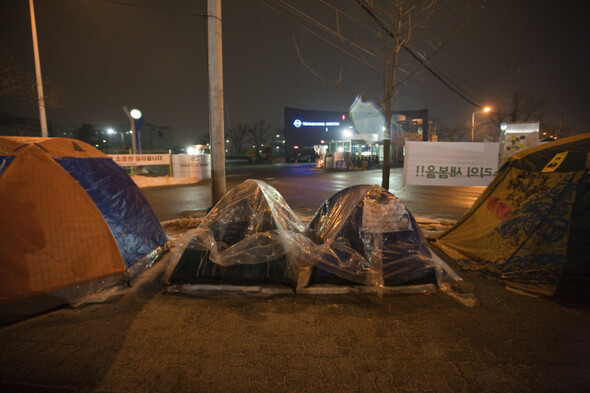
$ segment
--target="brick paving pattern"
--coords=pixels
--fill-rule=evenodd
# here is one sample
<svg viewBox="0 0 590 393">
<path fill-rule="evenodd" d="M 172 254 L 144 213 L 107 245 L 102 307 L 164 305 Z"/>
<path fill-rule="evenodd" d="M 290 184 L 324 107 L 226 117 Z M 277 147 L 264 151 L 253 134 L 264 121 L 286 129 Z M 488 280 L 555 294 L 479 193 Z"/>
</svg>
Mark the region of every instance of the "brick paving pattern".
<svg viewBox="0 0 590 393">
<path fill-rule="evenodd" d="M 225 296 L 197 298 L 166 293 L 159 281 L 167 259 L 163 259 L 122 296 L 108 303 L 88 305 L 78 309 L 67 307 L 0 328 L 0 392 L 390 392 L 590 392 L 590 308 L 585 304 L 564 303 L 548 298 L 523 296 L 506 290 L 500 282 L 453 267 L 473 287 L 477 302 L 474 308 L 467 308 L 441 292 L 429 295 L 360 296 L 356 295 L 251 297 Z"/>
</svg>

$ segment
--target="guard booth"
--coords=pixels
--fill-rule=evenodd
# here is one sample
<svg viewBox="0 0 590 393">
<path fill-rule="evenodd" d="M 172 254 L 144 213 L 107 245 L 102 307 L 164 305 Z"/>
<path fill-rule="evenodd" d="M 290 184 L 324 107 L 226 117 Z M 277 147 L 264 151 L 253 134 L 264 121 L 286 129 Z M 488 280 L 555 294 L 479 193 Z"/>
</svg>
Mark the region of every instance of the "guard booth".
<svg viewBox="0 0 590 393">
<path fill-rule="evenodd" d="M 383 154 L 383 148 L 382 143 L 377 140 L 377 134 L 364 135 L 362 134 L 357 134 L 354 139 L 333 140 L 321 145 L 313 146 L 319 157 L 315 166 L 329 169 L 356 170 L 364 170 L 378 166 L 382 162 Z"/>
</svg>

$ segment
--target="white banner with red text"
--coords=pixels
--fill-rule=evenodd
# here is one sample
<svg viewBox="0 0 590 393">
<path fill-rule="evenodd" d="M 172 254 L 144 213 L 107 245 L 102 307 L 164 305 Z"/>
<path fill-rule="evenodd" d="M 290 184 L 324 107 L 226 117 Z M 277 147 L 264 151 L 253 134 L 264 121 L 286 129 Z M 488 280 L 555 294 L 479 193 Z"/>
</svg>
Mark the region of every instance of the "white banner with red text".
<svg viewBox="0 0 590 393">
<path fill-rule="evenodd" d="M 107 155 L 114 160 L 118 165 L 123 166 L 139 166 L 162 165 L 170 165 L 170 154 L 111 154 Z"/>
</svg>

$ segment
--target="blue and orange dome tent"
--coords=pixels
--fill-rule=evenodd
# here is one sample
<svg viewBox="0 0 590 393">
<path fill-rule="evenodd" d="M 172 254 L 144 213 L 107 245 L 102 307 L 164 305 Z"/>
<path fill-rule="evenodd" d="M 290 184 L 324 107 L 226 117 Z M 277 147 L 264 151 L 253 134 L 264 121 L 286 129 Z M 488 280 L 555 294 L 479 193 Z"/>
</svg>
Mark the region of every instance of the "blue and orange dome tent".
<svg viewBox="0 0 590 393">
<path fill-rule="evenodd" d="M 81 288 L 90 283 L 85 291 L 95 290 L 109 277 L 120 277 L 133 271 L 138 262 L 166 243 L 167 237 L 150 205 L 134 182 L 114 161 L 97 149 L 81 141 L 67 138 L 0 137 L 0 237 L 2 241 L 0 248 L 0 307 L 16 302 L 24 302 L 45 297 L 64 302 L 71 301 L 67 297 L 62 299 L 56 293 L 64 293 L 65 288 Z"/>
</svg>

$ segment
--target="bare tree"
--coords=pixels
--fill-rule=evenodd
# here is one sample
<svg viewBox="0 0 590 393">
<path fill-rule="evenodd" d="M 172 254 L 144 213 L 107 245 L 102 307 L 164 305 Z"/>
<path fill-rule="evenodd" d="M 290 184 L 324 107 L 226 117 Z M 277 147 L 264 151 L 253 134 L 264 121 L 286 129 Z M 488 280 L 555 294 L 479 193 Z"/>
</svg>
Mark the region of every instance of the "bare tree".
<svg viewBox="0 0 590 393">
<path fill-rule="evenodd" d="M 506 117 L 509 117 L 511 122 L 528 121 L 532 119 L 538 120 L 540 119 L 547 104 L 541 99 L 532 97 L 523 93 L 515 93 L 512 100 L 510 110 Z"/>
<path fill-rule="evenodd" d="M 241 155 L 244 151 L 244 145 L 246 141 L 246 137 L 250 126 L 242 124 L 240 124 L 231 127 L 226 130 L 226 137 L 229 142 L 231 152 L 237 155 Z"/>
<path fill-rule="evenodd" d="M 252 144 L 255 148 L 259 148 L 265 145 L 270 145 L 271 136 L 273 129 L 271 124 L 266 122 L 263 120 L 259 120 L 252 126 L 248 129 L 247 136 L 247 142 Z"/>
<path fill-rule="evenodd" d="M 544 118 L 552 116 L 548 110 L 549 104 L 543 99 L 531 96 L 525 93 L 521 93 L 515 92 L 510 102 L 510 104 L 489 116 L 489 122 L 480 124 L 482 128 L 480 132 L 475 132 L 480 134 L 489 131 L 484 127 L 488 124 L 492 124 L 494 130 L 493 135 L 497 135 L 501 123 L 508 122 L 512 123 L 525 122 L 534 122 L 539 121 L 543 128 Z"/>
<path fill-rule="evenodd" d="M 409 50 L 407 46 L 413 35 L 413 28 L 418 16 L 432 10 L 436 0 L 355 0 L 358 6 L 363 10 L 376 22 L 379 27 L 376 37 L 377 44 L 371 48 L 361 44 L 356 38 L 347 38 L 341 31 L 338 16 L 340 11 L 336 8 L 337 22 L 336 30 L 331 32 L 336 39 L 347 46 L 354 57 L 367 67 L 377 78 L 382 88 L 380 96 L 374 100 L 384 119 L 384 131 L 383 143 L 384 155 L 383 164 L 382 187 L 389 189 L 389 182 L 391 159 L 391 141 L 394 140 L 394 146 L 402 145 L 404 141 L 403 134 L 392 130 L 394 110 L 394 104 L 399 86 L 418 72 L 420 65 L 412 72 L 408 72 L 403 78 L 399 78 L 397 72 L 400 66 L 400 53 L 402 49 Z M 341 74 L 336 81 L 329 82 L 330 85 L 343 88 L 351 92 L 351 89 L 344 87 Z M 318 77 L 326 81 L 304 61 L 298 47 L 297 49 L 300 59 L 307 68 Z M 429 58 L 420 55 L 421 65 Z M 435 50 L 433 54 L 438 51 L 440 47 Z M 411 55 L 416 57 L 415 52 Z"/>
<path fill-rule="evenodd" d="M 37 84 L 34 74 L 23 72 L 15 63 L 14 58 L 0 49 L 0 97 L 5 102 L 4 106 L 8 106 L 18 108 L 35 107 L 38 105 Z M 53 83 L 49 82 L 45 84 L 45 99 L 46 107 L 53 108 L 60 107 L 63 95 L 63 89 L 56 87 Z"/>
<path fill-rule="evenodd" d="M 441 126 L 437 132 L 439 142 L 440 141 L 445 141 L 458 142 L 464 140 L 470 140 L 471 126 L 470 124 L 466 124 L 462 125 L 450 127 L 445 125 Z"/>
<path fill-rule="evenodd" d="M 261 147 L 270 145 L 274 129 L 271 124 L 263 120 L 259 120 L 253 124 L 241 124 L 231 127 L 226 130 L 226 136 L 229 141 L 231 152 L 237 155 L 241 155 L 246 150 L 244 145 L 251 145 L 256 149 Z"/>
</svg>

